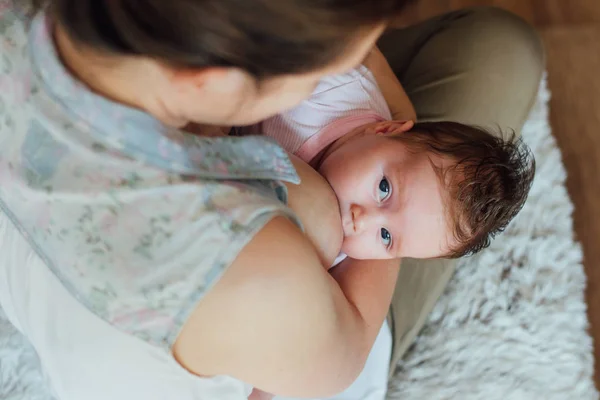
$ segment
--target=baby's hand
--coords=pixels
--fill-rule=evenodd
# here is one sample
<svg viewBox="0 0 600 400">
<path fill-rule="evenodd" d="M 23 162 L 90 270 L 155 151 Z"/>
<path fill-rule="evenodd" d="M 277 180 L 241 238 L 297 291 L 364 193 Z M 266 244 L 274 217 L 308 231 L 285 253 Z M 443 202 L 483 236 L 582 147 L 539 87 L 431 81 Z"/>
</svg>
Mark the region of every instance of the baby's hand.
<svg viewBox="0 0 600 400">
<path fill-rule="evenodd" d="M 254 389 L 250 395 L 248 399 L 249 400 L 269 400 L 273 399 L 274 395 L 270 394 L 271 393 L 264 392 L 258 389 Z"/>
</svg>

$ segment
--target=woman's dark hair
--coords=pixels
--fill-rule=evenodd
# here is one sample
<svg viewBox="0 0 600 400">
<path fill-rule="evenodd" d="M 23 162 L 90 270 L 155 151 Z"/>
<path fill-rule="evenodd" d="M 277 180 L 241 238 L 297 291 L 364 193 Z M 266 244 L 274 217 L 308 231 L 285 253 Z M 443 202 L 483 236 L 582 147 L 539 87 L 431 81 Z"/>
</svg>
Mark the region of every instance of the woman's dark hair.
<svg viewBox="0 0 600 400">
<path fill-rule="evenodd" d="M 453 234 L 457 244 L 446 257 L 456 258 L 477 253 L 490 245 L 491 241 L 498 233 L 502 232 L 522 208 L 528 196 L 535 173 L 535 159 L 528 146 L 513 134 L 506 140 L 480 127 L 466 125 L 454 122 L 443 121 L 417 123 L 409 133 L 394 136 L 394 140 L 400 140 L 415 152 L 429 152 L 450 161 L 450 165 L 444 168 L 434 166 L 443 186 L 447 189 L 446 200 L 446 209 L 448 220 L 452 222 Z"/>
<path fill-rule="evenodd" d="M 306 72 L 328 65 L 341 55 L 363 27 L 386 21 L 396 15 L 414 0 L 37 0 L 50 6 L 50 11 L 65 28 L 75 41 L 113 54 L 151 57 L 176 66 L 186 67 L 231 66 L 243 69 L 258 78 Z"/>
</svg>

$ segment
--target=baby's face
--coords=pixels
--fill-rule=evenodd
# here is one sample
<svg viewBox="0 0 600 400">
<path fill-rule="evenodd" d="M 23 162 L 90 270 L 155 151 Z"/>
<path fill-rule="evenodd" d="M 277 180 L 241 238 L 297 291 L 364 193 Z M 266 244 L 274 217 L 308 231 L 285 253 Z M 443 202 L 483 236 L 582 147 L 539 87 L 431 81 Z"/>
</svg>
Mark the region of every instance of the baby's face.
<svg viewBox="0 0 600 400">
<path fill-rule="evenodd" d="M 434 258 L 448 254 L 452 243 L 452 231 L 446 217 L 443 194 L 444 189 L 432 163 L 439 167 L 444 161 L 432 154 L 410 152 L 405 143 L 380 135 L 359 135 L 349 140 L 331 153 L 320 166 L 319 171 L 331 185 L 339 201 L 344 236 L 342 252 L 355 259 L 385 259 L 406 257 L 419 258 Z"/>
</svg>

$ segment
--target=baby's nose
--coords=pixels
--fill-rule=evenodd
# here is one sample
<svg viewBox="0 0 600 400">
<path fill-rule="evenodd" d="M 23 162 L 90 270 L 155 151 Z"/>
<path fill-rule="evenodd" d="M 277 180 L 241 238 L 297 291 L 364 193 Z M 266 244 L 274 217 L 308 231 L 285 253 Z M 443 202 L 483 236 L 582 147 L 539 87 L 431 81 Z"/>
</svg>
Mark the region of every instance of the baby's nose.
<svg viewBox="0 0 600 400">
<path fill-rule="evenodd" d="M 354 233 L 359 234 L 369 229 L 372 225 L 377 224 L 377 217 L 376 213 L 370 212 L 362 206 L 354 204 L 355 205 L 351 205 L 350 210 L 354 227 Z"/>
</svg>

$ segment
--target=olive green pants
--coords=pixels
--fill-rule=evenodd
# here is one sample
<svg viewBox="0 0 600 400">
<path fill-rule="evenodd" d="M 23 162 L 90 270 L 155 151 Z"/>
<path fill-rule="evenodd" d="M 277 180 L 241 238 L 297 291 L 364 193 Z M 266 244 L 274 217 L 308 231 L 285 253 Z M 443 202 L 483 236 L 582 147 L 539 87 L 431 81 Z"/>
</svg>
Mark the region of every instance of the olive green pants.
<svg viewBox="0 0 600 400">
<path fill-rule="evenodd" d="M 514 15 L 495 8 L 473 8 L 450 13 L 404 29 L 390 31 L 381 38 L 379 45 L 407 92 L 415 107 L 420 121 L 449 120 L 488 127 L 497 132 L 519 132 L 534 102 L 544 67 L 544 55 L 540 40 L 532 28 Z M 428 316 L 453 274 L 457 262 L 449 260 L 420 260 L 404 259 L 388 319 L 393 338 L 393 349 L 391 359 L 391 373 L 425 323 Z"/>
</svg>

